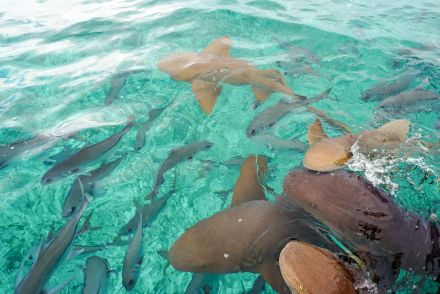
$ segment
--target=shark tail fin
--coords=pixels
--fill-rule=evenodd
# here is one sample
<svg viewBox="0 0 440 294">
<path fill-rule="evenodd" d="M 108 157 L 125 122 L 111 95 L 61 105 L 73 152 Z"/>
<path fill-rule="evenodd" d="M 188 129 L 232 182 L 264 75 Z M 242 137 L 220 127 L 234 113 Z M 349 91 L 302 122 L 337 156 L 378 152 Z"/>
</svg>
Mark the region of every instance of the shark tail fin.
<svg viewBox="0 0 440 294">
<path fill-rule="evenodd" d="M 276 83 L 278 83 L 284 86 L 285 86 L 285 81 L 283 75 L 276 69 L 263 69 L 257 71 L 259 75 L 272 80 Z M 260 87 L 255 85 L 252 86 L 252 87 L 256 101 L 259 102 L 266 100 L 273 92 L 265 88 Z"/>
<path fill-rule="evenodd" d="M 97 230 L 101 229 L 101 227 L 95 227 L 90 224 L 90 220 L 93 214 L 93 211 L 86 216 L 86 217 L 81 228 L 77 233 L 76 236 L 79 236 L 83 234 L 88 231 Z"/>
<path fill-rule="evenodd" d="M 223 87 L 216 82 L 212 82 L 206 81 L 199 79 L 195 79 L 192 84 L 192 90 L 195 95 L 198 102 L 203 111 L 207 114 L 210 114 L 213 110 L 217 100 L 218 95 L 221 93 L 222 88 Z"/>
</svg>

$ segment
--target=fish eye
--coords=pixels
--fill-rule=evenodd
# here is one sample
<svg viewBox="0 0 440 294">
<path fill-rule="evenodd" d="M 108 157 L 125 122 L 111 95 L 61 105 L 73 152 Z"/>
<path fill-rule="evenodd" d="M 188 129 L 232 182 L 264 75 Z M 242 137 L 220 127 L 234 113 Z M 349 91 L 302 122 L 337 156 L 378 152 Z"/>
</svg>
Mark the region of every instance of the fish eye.
<svg viewBox="0 0 440 294">
<path fill-rule="evenodd" d="M 252 129 L 250 133 L 252 136 L 256 134 L 256 130 L 254 129 Z"/>
<path fill-rule="evenodd" d="M 72 213 L 76 210 L 76 206 L 72 206 L 70 210 L 70 213 Z"/>
<path fill-rule="evenodd" d="M 52 182 L 52 178 L 48 178 L 46 181 L 46 183 L 48 183 Z"/>
<path fill-rule="evenodd" d="M 134 284 L 134 279 L 130 279 L 128 282 L 128 285 L 131 286 Z"/>
</svg>

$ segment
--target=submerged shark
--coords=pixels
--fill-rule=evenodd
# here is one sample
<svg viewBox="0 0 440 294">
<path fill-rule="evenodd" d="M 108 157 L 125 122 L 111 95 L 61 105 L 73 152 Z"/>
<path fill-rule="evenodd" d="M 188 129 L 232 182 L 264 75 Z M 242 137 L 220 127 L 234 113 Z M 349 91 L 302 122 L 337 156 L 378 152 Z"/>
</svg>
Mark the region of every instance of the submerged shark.
<svg viewBox="0 0 440 294">
<path fill-rule="evenodd" d="M 316 119 L 313 124 L 309 127 L 308 138 L 310 146 L 304 157 L 303 165 L 308 169 L 323 172 L 327 172 L 342 169 L 346 163 L 352 156 L 352 146 L 356 143 L 361 153 L 368 155 L 381 154 L 385 153 L 390 154 L 394 153 L 398 148 L 400 144 L 406 140 L 409 129 L 409 120 L 395 120 L 387 123 L 377 129 L 362 131 L 359 135 L 353 134 L 349 134 L 333 138 L 328 138 L 324 131 L 320 120 Z"/>
<path fill-rule="evenodd" d="M 327 173 L 319 173 L 303 170 L 292 170 L 284 180 L 284 191 L 285 195 L 296 202 L 350 246 L 353 250 L 365 263 L 372 274 L 372 278 L 383 291 L 391 288 L 401 268 L 419 274 L 437 276 L 440 272 L 440 267 L 437 261 L 440 256 L 440 236 L 438 224 L 430 220 L 426 220 L 421 216 L 404 210 L 395 203 L 393 197 L 388 193 L 375 187 L 369 182 L 355 174 L 342 171 Z"/>
<path fill-rule="evenodd" d="M 211 113 L 222 89 L 222 83 L 237 85 L 251 85 L 257 102 L 263 101 L 273 93 L 282 93 L 298 99 L 303 99 L 304 97 L 294 94 L 290 88 L 286 86 L 282 75 L 277 69 L 268 69 L 260 70 L 245 60 L 238 59 L 230 57 L 230 52 L 232 41 L 229 37 L 224 36 L 215 40 L 200 52 L 189 52 L 173 54 L 161 59 L 157 64 L 158 68 L 162 71 L 168 74 L 175 80 L 180 81 L 184 81 L 192 83 L 192 89 L 203 111 L 207 114 Z"/>
<path fill-rule="evenodd" d="M 169 259 L 172 266 L 178 270 L 199 273 L 213 273 L 256 272 L 260 273 L 273 289 L 280 293 L 290 293 L 281 275 L 278 263 L 278 258 L 282 249 L 290 240 L 295 239 L 303 240 L 319 246 L 332 246 L 308 221 L 309 215 L 299 208 L 291 205 L 288 199 L 280 195 L 275 203 L 262 200 L 254 200 L 246 196 L 247 202 L 243 199 L 232 199 L 233 206 L 210 217 L 201 221 L 192 227 L 186 230 L 172 246 L 169 253 Z M 234 193 L 234 198 L 239 196 Z"/>
</svg>

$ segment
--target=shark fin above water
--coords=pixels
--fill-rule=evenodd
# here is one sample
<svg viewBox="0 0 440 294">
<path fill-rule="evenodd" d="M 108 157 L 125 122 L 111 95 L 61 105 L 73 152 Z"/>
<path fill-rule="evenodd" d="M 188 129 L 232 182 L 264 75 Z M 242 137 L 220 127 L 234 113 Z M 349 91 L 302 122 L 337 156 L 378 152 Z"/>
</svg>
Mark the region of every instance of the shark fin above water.
<svg viewBox="0 0 440 294">
<path fill-rule="evenodd" d="M 317 118 L 310 126 L 308 130 L 308 141 L 310 145 L 322 140 L 328 138 L 328 137 L 323 129 L 321 121 Z"/>
<path fill-rule="evenodd" d="M 265 191 L 261 183 L 262 180 L 267 170 L 267 161 L 265 157 L 256 155 L 251 155 L 244 161 L 241 167 L 240 174 L 239 178 L 238 178 L 233 190 L 233 195 L 230 207 L 236 206 L 242 203 L 254 200 L 265 200 Z"/>
</svg>

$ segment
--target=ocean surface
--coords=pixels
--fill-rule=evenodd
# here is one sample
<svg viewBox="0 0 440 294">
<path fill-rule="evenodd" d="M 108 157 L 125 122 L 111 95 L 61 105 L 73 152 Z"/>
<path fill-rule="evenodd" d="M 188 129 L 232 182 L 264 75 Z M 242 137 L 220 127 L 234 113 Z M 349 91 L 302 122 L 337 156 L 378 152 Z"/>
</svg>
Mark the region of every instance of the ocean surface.
<svg viewBox="0 0 440 294">
<path fill-rule="evenodd" d="M 62 204 L 75 178 L 70 176 L 49 185 L 41 185 L 41 177 L 53 165 L 52 158 L 67 158 L 67 151 L 98 142 L 121 130 L 133 115 L 137 122 L 110 154 L 87 165 L 83 173 L 128 153 L 120 165 L 99 183 L 99 197 L 94 197 L 85 214 L 93 211 L 90 221 L 96 229 L 79 236 L 73 244 L 104 245 L 112 241 L 121 227 L 135 215 L 135 203 L 151 191 L 159 167 L 172 149 L 199 140 L 208 140 L 214 144 L 165 174 L 165 180 L 159 191 L 159 197 L 174 187 L 176 192 L 151 225 L 144 229 L 145 256 L 139 280 L 132 293 L 184 293 L 193 274 L 176 271 L 156 252 L 168 249 L 184 230 L 228 206 L 233 186 L 239 174 L 240 166 L 222 164 L 235 156 L 263 154 L 269 157 L 269 173 L 264 181 L 276 191 L 267 195 L 270 200 L 281 192 L 283 179 L 289 170 L 302 165 L 304 152 L 280 149 L 246 137 L 245 130 L 257 113 L 282 99 L 282 95 L 274 94 L 258 108 L 253 109 L 254 97 L 250 87 L 225 85 L 212 114 L 207 117 L 200 109 L 188 83 L 175 81 L 156 67 L 158 60 L 171 53 L 203 50 L 212 40 L 227 35 L 233 40 L 231 56 L 246 60 L 261 69 L 276 68 L 284 74 L 287 85 L 300 95 L 312 97 L 331 87 L 331 98 L 312 104 L 333 118 L 345 122 L 355 134 L 395 118 L 405 118 L 411 121 L 409 136 L 415 142 L 406 154 L 392 161 L 370 163 L 354 158 L 347 168 L 366 175 L 373 183 L 392 192 L 397 202 L 407 209 L 428 216 L 440 209 L 440 173 L 440 107 L 438 99 L 422 109 L 409 108 L 391 118 L 380 113 L 377 99 L 362 100 L 363 93 L 378 82 L 398 77 L 408 69 L 416 73 L 407 88 L 421 87 L 440 94 L 440 2 L 431 0 L 411 1 L 356 1 L 334 0 L 266 1 L 224 0 L 146 1 L 142 0 L 72 1 L 3 0 L 0 4 L 0 146 L 43 134 L 54 139 L 30 147 L 0 170 L 0 293 L 13 293 L 16 274 L 27 252 L 41 242 L 49 232 L 62 226 L 67 221 L 61 217 Z M 302 108 L 278 121 L 269 133 L 285 140 L 296 138 L 307 144 L 307 129 L 316 116 Z M 73 278 L 60 293 L 80 293 L 83 282 L 82 270 L 87 254 L 61 263 L 48 283 L 50 288 Z M 236 273 L 220 276 L 210 283 L 213 293 L 240 293 L 251 288 L 257 274 Z M 95 254 L 106 259 L 117 274 L 111 275 L 109 293 L 125 293 L 121 280 L 122 263 L 127 246 L 108 246 Z M 413 293 L 415 288 L 423 293 L 435 293 L 438 284 L 401 271 L 398 283 L 398 293 Z M 139 150 L 134 149 L 136 132 L 140 123 L 147 121 L 149 110 L 167 106 L 147 132 L 145 146 Z M 114 76 L 126 72 L 126 81 L 110 105 L 104 105 Z M 340 135 L 339 130 L 324 125 L 330 136 Z M 293 48 L 305 48 L 314 54 L 312 58 Z M 267 285 L 264 293 L 274 293 Z"/>
</svg>

